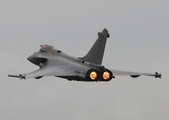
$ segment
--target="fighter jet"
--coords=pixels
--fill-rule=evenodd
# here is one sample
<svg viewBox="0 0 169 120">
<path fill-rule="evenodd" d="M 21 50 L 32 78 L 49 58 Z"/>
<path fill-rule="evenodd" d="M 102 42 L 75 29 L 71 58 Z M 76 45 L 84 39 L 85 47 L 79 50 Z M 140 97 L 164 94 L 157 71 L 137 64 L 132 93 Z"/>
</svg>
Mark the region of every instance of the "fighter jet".
<svg viewBox="0 0 169 120">
<path fill-rule="evenodd" d="M 85 81 L 83 82 L 109 81 L 116 77 L 117 76 L 131 76 L 132 78 L 136 78 L 142 75 L 149 76 L 153 76 L 156 78 L 161 78 L 161 74 L 157 72 L 155 72 L 155 74 L 144 73 L 132 72 L 125 71 L 115 70 L 110 69 L 102 65 L 102 61 L 104 53 L 106 42 L 109 37 L 109 34 L 106 28 L 103 31 L 98 33 L 98 38 L 93 45 L 89 51 L 85 56 L 81 57 L 74 57 L 67 54 L 61 51 L 50 45 L 44 44 L 45 45 L 40 45 L 40 50 L 27 58 L 30 62 L 40 67 L 36 70 L 29 73 L 16 75 L 7 75 L 10 77 L 14 77 L 22 79 L 26 79 L 31 78 L 39 79 L 45 76 L 53 76 L 63 78 L 72 81 Z"/>
</svg>

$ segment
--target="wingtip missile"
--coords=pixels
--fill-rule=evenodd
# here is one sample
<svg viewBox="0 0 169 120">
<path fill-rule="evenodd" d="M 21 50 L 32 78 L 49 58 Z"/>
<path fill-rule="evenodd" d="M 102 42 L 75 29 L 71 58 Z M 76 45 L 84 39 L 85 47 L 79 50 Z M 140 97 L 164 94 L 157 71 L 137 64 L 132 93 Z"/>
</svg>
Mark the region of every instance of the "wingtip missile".
<svg viewBox="0 0 169 120">
<path fill-rule="evenodd" d="M 152 76 L 156 78 L 161 78 L 162 76 L 163 75 L 157 72 L 154 73 L 156 74 L 147 74 L 147 76 Z"/>
<path fill-rule="evenodd" d="M 162 74 L 158 73 L 159 72 L 155 72 L 155 78 L 161 78 Z"/>
<path fill-rule="evenodd" d="M 25 79 L 25 76 L 21 74 L 17 75 L 8 75 L 8 77 L 13 77 L 23 79 Z"/>
</svg>

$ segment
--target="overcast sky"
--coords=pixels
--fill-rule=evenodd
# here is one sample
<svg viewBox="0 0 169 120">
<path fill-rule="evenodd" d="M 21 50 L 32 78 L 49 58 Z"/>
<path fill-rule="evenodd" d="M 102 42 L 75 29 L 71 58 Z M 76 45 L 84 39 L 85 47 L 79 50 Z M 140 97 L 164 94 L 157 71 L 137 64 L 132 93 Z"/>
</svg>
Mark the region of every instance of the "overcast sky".
<svg viewBox="0 0 169 120">
<path fill-rule="evenodd" d="M 0 119 L 3 120 L 88 120 L 165 120 L 169 119 L 169 66 L 169 0 L 82 0 L 49 0 L 45 2 L 41 0 L 0 0 L 0 53 L 1 57 L 0 64 Z M 156 79 L 152 77 L 140 77 L 135 79 L 128 77 L 117 77 L 111 81 L 106 83 L 102 82 L 91 83 L 70 81 L 54 77 L 45 77 L 39 80 L 34 79 L 20 80 L 6 77 L 9 74 L 15 74 L 29 72 L 38 68 L 25 59 L 34 52 L 39 50 L 41 44 L 48 44 L 52 45 L 66 53 L 77 57 L 85 55 L 97 38 L 97 33 L 103 30 L 106 27 L 111 35 L 107 42 L 103 63 L 106 67 L 115 69 L 142 72 L 148 72 L 153 73 L 157 71 L 162 73 L 162 79 Z"/>
</svg>

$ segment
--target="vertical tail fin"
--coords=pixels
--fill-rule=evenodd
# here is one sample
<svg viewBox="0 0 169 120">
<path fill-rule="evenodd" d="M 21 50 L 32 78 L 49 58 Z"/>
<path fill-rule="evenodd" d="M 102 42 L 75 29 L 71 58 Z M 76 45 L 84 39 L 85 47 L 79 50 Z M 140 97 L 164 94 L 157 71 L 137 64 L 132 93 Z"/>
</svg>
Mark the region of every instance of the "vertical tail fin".
<svg viewBox="0 0 169 120">
<path fill-rule="evenodd" d="M 85 61 L 91 62 L 97 64 L 101 64 L 102 62 L 103 57 L 106 43 L 107 39 L 108 37 L 109 39 L 109 34 L 107 30 L 108 29 L 104 29 L 103 31 L 98 33 L 98 37 L 99 36 L 95 43 L 94 43 L 92 47 L 89 51 L 82 59 Z"/>
</svg>

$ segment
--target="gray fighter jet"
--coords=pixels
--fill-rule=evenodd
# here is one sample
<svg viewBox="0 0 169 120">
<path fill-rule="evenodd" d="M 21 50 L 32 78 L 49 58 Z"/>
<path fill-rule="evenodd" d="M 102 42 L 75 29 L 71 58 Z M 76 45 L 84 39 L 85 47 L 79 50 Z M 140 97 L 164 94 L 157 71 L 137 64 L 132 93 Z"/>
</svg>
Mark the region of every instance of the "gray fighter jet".
<svg viewBox="0 0 169 120">
<path fill-rule="evenodd" d="M 149 76 L 153 76 L 156 78 L 161 78 L 161 74 L 160 74 L 156 72 L 155 74 L 143 73 L 132 72 L 116 70 L 109 69 L 102 65 L 102 61 L 104 53 L 105 46 L 106 44 L 107 38 L 109 38 L 109 34 L 107 30 L 105 28 L 103 31 L 98 33 L 98 38 L 92 47 L 87 54 L 83 57 L 75 57 L 68 55 L 57 49 L 52 46 L 46 44 L 41 46 L 40 50 L 27 58 L 30 62 L 40 67 L 39 68 L 39 69 L 29 73 L 16 75 L 7 75 L 10 77 L 14 77 L 24 79 L 30 78 L 34 78 L 39 79 L 45 76 L 53 76 L 63 78 L 68 80 L 83 81 L 109 81 L 116 76 L 121 76 L 119 75 L 126 76 L 130 76 L 134 78 L 138 77 L 141 75 Z"/>
</svg>

